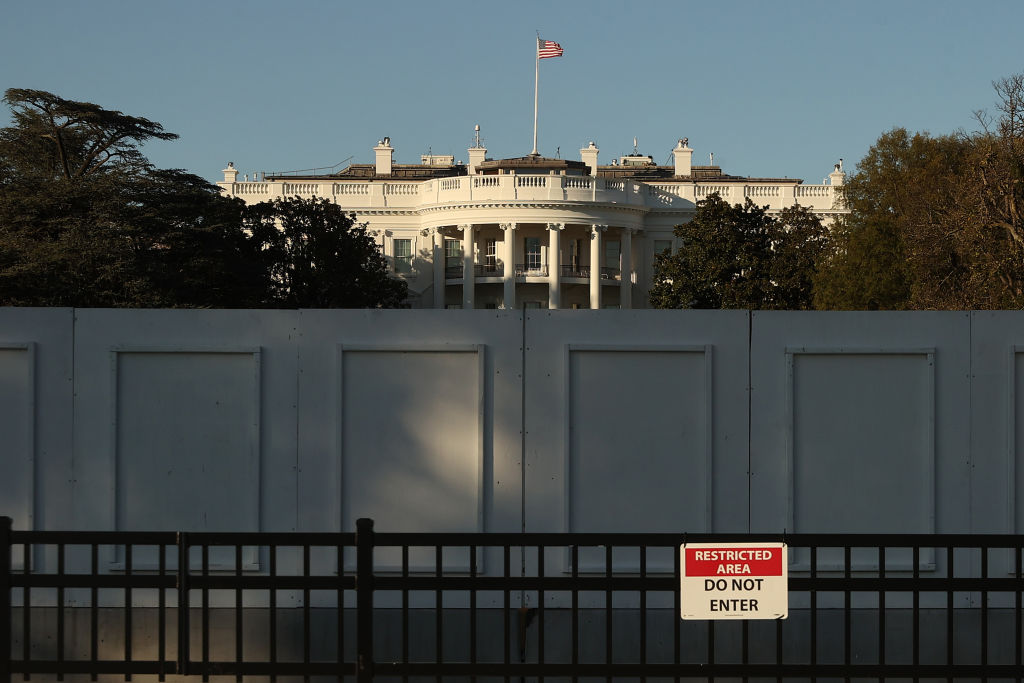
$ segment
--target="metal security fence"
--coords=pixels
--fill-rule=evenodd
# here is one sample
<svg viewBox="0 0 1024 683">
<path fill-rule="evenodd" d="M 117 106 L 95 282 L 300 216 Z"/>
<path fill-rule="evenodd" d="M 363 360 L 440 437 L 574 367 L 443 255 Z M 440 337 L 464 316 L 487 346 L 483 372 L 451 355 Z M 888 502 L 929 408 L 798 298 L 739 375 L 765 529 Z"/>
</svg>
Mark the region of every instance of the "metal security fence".
<svg viewBox="0 0 1024 683">
<path fill-rule="evenodd" d="M 329 676 L 352 680 L 566 678 L 674 678 L 763 677 L 781 679 L 925 678 L 1022 680 L 1024 537 L 1005 535 L 786 535 L 632 534 L 374 533 L 371 520 L 359 520 L 356 533 L 175 533 L 14 531 L 5 517 L 0 525 L 0 673 L 8 678 L 122 675 L 236 676 Z M 789 545 L 789 619 L 773 621 L 681 621 L 679 544 L 715 541 L 756 542 L 783 540 Z"/>
</svg>

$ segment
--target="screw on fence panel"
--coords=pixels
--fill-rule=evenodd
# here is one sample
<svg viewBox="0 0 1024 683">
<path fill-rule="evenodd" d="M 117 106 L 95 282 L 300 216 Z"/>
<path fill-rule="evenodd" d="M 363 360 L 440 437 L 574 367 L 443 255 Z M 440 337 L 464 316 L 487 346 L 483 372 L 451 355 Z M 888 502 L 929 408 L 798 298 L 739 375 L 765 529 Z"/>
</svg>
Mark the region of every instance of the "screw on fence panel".
<svg viewBox="0 0 1024 683">
<path fill-rule="evenodd" d="M 11 614 L 11 588 L 10 584 L 11 562 L 11 540 L 12 518 L 8 517 L 0 517 L 0 680 L 9 681 L 11 672 Z"/>
<path fill-rule="evenodd" d="M 368 518 L 361 518 L 356 521 L 357 570 L 356 581 L 357 617 L 357 683 L 370 683 L 373 678 L 373 551 L 374 543 L 373 520 Z"/>
</svg>

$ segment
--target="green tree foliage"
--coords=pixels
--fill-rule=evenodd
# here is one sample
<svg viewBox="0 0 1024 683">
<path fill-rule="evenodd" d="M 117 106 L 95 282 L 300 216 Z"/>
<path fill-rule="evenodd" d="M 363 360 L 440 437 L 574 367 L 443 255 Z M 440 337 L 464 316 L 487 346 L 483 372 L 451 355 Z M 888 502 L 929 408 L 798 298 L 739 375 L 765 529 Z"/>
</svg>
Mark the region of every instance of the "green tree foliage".
<svg viewBox="0 0 1024 683">
<path fill-rule="evenodd" d="M 9 89 L 4 99 L 13 112 L 14 125 L 0 130 L 0 305 L 111 307 L 394 306 L 405 297 L 405 284 L 387 280 L 383 260 L 374 243 L 347 216 L 318 202 L 289 201 L 265 207 L 247 207 L 240 200 L 225 198 L 215 185 L 184 171 L 154 168 L 139 149 L 147 141 L 176 139 L 158 123 L 36 90 Z"/>
<path fill-rule="evenodd" d="M 335 308 L 399 307 L 409 294 L 405 281 L 390 277 L 386 260 L 372 237 L 337 205 L 323 198 L 303 199 L 296 197 L 246 207 L 244 225 L 260 246 L 265 262 L 269 265 L 274 283 L 273 301 L 284 307 Z"/>
<path fill-rule="evenodd" d="M 184 171 L 155 169 L 138 148 L 148 139 L 176 139 L 155 122 L 35 90 L 9 89 L 4 98 L 13 111 L 14 125 L 0 130 L 0 305 L 69 306 L 91 307 L 256 306 L 266 302 L 269 277 L 254 266 L 257 249 L 241 229 L 242 203 L 222 197 L 217 187 Z"/>
<path fill-rule="evenodd" d="M 827 243 L 827 232 L 814 214 L 800 207 L 793 207 L 775 218 L 749 200 L 743 205 L 731 205 L 715 194 L 698 203 L 693 219 L 676 227 L 674 233 L 681 240 L 681 248 L 674 254 L 656 255 L 654 281 L 649 300 L 654 308 L 750 309 L 805 309 L 810 307 L 814 268 Z"/>
<path fill-rule="evenodd" d="M 983 130 L 972 134 L 960 133 L 938 137 L 897 128 L 882 135 L 859 164 L 858 169 L 844 188 L 847 205 L 852 212 L 835 226 L 835 248 L 816 281 L 816 307 L 836 309 L 971 309 L 1016 308 L 1024 307 L 1024 188 L 1020 182 L 1024 175 L 1024 77 L 1016 76 L 994 83 L 999 100 L 996 117 L 978 114 Z"/>
</svg>

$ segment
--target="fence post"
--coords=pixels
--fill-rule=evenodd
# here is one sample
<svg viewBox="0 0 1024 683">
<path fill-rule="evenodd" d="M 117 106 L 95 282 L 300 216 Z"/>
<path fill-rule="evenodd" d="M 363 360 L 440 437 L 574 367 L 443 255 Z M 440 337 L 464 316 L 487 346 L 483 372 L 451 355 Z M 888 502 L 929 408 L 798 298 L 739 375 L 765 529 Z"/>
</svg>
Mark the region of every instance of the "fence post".
<svg viewBox="0 0 1024 683">
<path fill-rule="evenodd" d="M 357 571 L 356 579 L 357 663 L 357 683 L 370 683 L 373 678 L 373 551 L 374 543 L 373 520 L 368 518 L 361 518 L 356 521 Z"/>
<path fill-rule="evenodd" d="M 177 532 L 177 538 L 178 566 L 177 571 L 177 595 L 178 599 L 177 620 L 177 675 L 188 675 L 188 665 L 190 658 L 190 611 L 189 580 L 189 547 L 186 532 Z"/>
<path fill-rule="evenodd" d="M 11 561 L 12 557 L 11 544 L 12 517 L 0 517 L 0 681 L 9 681 L 11 677 L 11 623 L 12 619 L 11 598 Z M 29 605 L 25 605 L 22 609 L 28 609 Z"/>
</svg>

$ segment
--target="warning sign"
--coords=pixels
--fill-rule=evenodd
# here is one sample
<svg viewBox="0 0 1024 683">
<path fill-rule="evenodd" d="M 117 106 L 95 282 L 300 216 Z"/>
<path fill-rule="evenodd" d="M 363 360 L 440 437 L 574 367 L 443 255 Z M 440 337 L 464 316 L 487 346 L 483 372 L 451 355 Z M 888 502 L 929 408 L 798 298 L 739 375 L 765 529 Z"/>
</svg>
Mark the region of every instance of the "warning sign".
<svg viewBox="0 0 1024 683">
<path fill-rule="evenodd" d="M 734 544 L 695 543 L 681 545 L 681 619 L 785 619 L 788 615 L 788 567 L 786 545 L 781 543 Z"/>
</svg>

